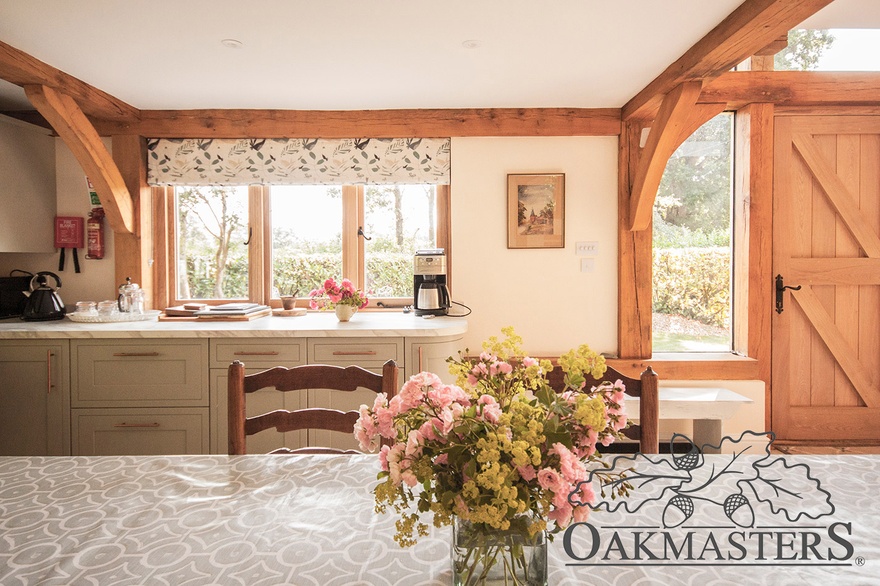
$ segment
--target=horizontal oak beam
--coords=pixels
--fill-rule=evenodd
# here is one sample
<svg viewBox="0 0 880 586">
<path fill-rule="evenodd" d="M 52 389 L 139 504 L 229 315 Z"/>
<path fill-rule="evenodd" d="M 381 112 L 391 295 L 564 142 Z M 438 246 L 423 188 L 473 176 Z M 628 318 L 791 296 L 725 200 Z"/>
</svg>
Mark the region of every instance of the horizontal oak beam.
<svg viewBox="0 0 880 586">
<path fill-rule="evenodd" d="M 73 99 L 46 86 L 34 85 L 27 85 L 24 89 L 29 100 L 50 123 L 71 151 L 95 187 L 100 199 L 110 226 L 116 232 L 137 233 L 131 196 L 119 170 L 97 132 Z"/>
<path fill-rule="evenodd" d="M 710 79 L 730 70 L 736 65 L 766 47 L 805 19 L 833 1 L 827 0 L 746 0 L 724 20 L 673 63 L 625 105 L 622 112 L 623 120 L 653 118 L 665 95 L 675 87 L 685 81 Z"/>
<path fill-rule="evenodd" d="M 778 106 L 841 105 L 880 105 L 880 72 L 817 72 L 795 71 L 732 71 L 704 84 L 699 100 L 702 104 L 723 102 L 734 108 L 750 103 L 762 102 L 773 103 Z"/>
<path fill-rule="evenodd" d="M 50 87 L 69 96 L 77 103 L 84 113 L 95 117 L 116 120 L 136 120 L 140 114 L 137 109 L 107 93 L 92 86 L 39 60 L 28 54 L 0 41 L 0 78 L 22 87 L 29 85 Z"/>
<path fill-rule="evenodd" d="M 130 134 L 156 138 L 356 138 L 503 136 L 615 136 L 620 134 L 620 110 L 615 108 L 589 109 L 542 108 L 530 109 L 498 108 L 494 109 L 432 109 L 333 111 L 269 110 L 229 110 L 141 111 L 140 121 L 96 121 L 96 127 L 101 135 Z"/>
</svg>

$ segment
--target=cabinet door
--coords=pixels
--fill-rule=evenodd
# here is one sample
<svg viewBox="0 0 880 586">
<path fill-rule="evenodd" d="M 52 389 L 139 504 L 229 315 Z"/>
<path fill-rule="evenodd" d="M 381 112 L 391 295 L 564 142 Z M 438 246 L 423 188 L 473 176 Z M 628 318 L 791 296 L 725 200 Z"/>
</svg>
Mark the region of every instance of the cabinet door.
<svg viewBox="0 0 880 586">
<path fill-rule="evenodd" d="M 207 407 L 209 398 L 207 358 L 207 340 L 95 340 L 83 341 L 73 340 L 72 348 L 75 364 L 72 386 L 72 407 L 77 408 L 104 407 Z"/>
<path fill-rule="evenodd" d="M 451 356 L 456 357 L 459 350 L 462 336 L 455 337 L 438 339 L 434 338 L 406 338 L 406 345 L 407 353 L 406 360 L 407 368 L 403 382 L 411 376 L 420 372 L 426 371 L 436 373 L 445 383 L 455 383 L 454 378 L 449 374 L 447 358 Z"/>
<path fill-rule="evenodd" d="M 209 453 L 209 417 L 208 408 L 172 409 L 72 409 L 72 423 L 75 455 L 168 455 Z"/>
<path fill-rule="evenodd" d="M 388 359 L 395 360 L 403 373 L 404 361 L 403 338 L 347 338 L 343 339 L 309 339 L 310 363 L 328 364 L 342 366 L 357 365 L 377 373 L 381 373 L 382 366 Z M 357 410 L 362 403 L 372 406 L 377 393 L 363 388 L 352 392 L 335 391 L 326 389 L 310 389 L 308 393 L 308 406 L 334 409 L 342 411 Z M 309 429 L 308 436 L 309 445 L 342 449 L 359 449 L 352 433 L 343 433 Z"/>
<path fill-rule="evenodd" d="M 211 369 L 211 407 L 212 453 L 228 454 L 228 404 L 227 369 Z M 277 392 L 273 388 L 250 393 L 246 398 L 246 416 L 252 416 L 278 409 L 293 410 L 306 407 L 306 391 Z M 281 433 L 272 428 L 247 437 L 247 453 L 266 453 L 281 447 L 295 449 L 307 446 L 307 434 L 305 430 Z M 246 369 L 247 375 L 257 372 L 261 369 Z"/>
<path fill-rule="evenodd" d="M 70 455 L 68 341 L 43 342 L 17 341 L 0 343 L 0 456 L 14 455 L 23 456 Z"/>
</svg>

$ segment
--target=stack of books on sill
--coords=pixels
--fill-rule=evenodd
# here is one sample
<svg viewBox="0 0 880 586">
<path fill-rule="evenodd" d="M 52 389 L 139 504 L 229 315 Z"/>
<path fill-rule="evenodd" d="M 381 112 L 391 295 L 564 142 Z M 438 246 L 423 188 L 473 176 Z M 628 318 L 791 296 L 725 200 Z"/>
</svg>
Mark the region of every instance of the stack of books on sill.
<svg viewBox="0 0 880 586">
<path fill-rule="evenodd" d="M 167 307 L 160 319 L 164 318 L 170 321 L 176 319 L 181 320 L 185 319 L 203 321 L 217 320 L 224 321 L 247 321 L 267 316 L 273 314 L 270 306 L 249 302 L 230 303 L 214 306 L 196 303 Z"/>
</svg>

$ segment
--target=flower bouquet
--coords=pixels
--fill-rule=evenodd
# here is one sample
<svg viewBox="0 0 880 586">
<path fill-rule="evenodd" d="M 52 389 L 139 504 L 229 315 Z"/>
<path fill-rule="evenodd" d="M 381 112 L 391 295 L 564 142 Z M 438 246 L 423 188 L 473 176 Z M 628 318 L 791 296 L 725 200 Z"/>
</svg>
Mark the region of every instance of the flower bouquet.
<svg viewBox="0 0 880 586">
<path fill-rule="evenodd" d="M 335 309 L 339 321 L 348 321 L 357 310 L 366 307 L 370 301 L 365 293 L 355 288 L 349 279 L 343 278 L 339 284 L 332 278 L 328 278 L 321 288 L 313 289 L 309 294 L 310 300 L 309 305 L 311 309 Z"/>
<path fill-rule="evenodd" d="M 489 338 L 478 357 L 449 358 L 450 372 L 457 376 L 457 385 L 444 384 L 437 375 L 425 372 L 413 376 L 391 400 L 380 394 L 371 408 L 363 404 L 354 432 L 363 449 L 377 449 L 381 437 L 391 441 L 378 452 L 382 470 L 375 491 L 376 512 L 385 512 L 390 504 L 398 514 L 395 539 L 401 546 L 408 546 L 427 533 L 427 525 L 418 518 L 421 513 L 432 512 L 434 526 L 454 524 L 453 566 L 456 584 L 479 584 L 497 578 L 512 584 L 540 584 L 546 582 L 546 541 L 573 521 L 585 521 L 595 498 L 588 480 L 588 465 L 600 458 L 596 446 L 611 444 L 627 422 L 623 407 L 624 389 L 620 381 L 585 389 L 586 375 L 601 376 L 605 369 L 604 359 L 584 345 L 563 355 L 558 362 L 565 373 L 565 389 L 558 393 L 547 382 L 552 363 L 523 355 L 520 339 L 511 328 L 504 328 L 505 339 Z M 621 494 L 629 487 L 621 482 Z"/>
</svg>

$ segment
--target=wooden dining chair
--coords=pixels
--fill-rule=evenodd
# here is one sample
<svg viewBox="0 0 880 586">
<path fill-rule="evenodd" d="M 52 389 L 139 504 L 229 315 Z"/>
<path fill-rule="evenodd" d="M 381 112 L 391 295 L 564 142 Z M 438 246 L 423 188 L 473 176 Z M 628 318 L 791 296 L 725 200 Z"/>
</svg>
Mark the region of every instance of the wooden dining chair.
<svg viewBox="0 0 880 586">
<path fill-rule="evenodd" d="M 312 407 L 290 411 L 281 409 L 246 418 L 246 395 L 260 390 L 273 388 L 280 392 L 314 389 L 326 389 L 349 392 L 362 388 L 386 394 L 389 399 L 397 393 L 399 370 L 394 360 L 389 360 L 383 366 L 381 375 L 357 366 L 307 365 L 288 368 L 279 366 L 253 374 L 245 374 L 245 365 L 239 361 L 232 362 L 228 369 L 228 409 L 229 455 L 246 455 L 246 437 L 267 429 L 275 428 L 280 432 L 312 429 L 342 432 L 351 434 L 360 413 L 354 410 L 345 412 L 334 409 Z M 297 449 L 279 448 L 269 453 L 360 453 L 354 450 L 343 450 L 327 447 L 310 447 Z"/>
<path fill-rule="evenodd" d="M 659 454 L 659 415 L 658 376 L 649 365 L 637 379 L 626 376 L 613 368 L 609 367 L 601 378 L 594 378 L 587 376 L 586 386 L 590 387 L 606 381 L 613 383 L 617 380 L 621 380 L 625 386 L 627 395 L 639 398 L 639 424 L 630 424 L 622 433 L 629 439 L 639 440 L 639 451 L 644 454 Z M 548 374 L 548 380 L 552 388 L 558 392 L 564 390 L 564 373 L 558 365 Z M 604 452 L 611 452 L 620 451 L 621 444 L 614 444 L 600 450 Z"/>
</svg>

